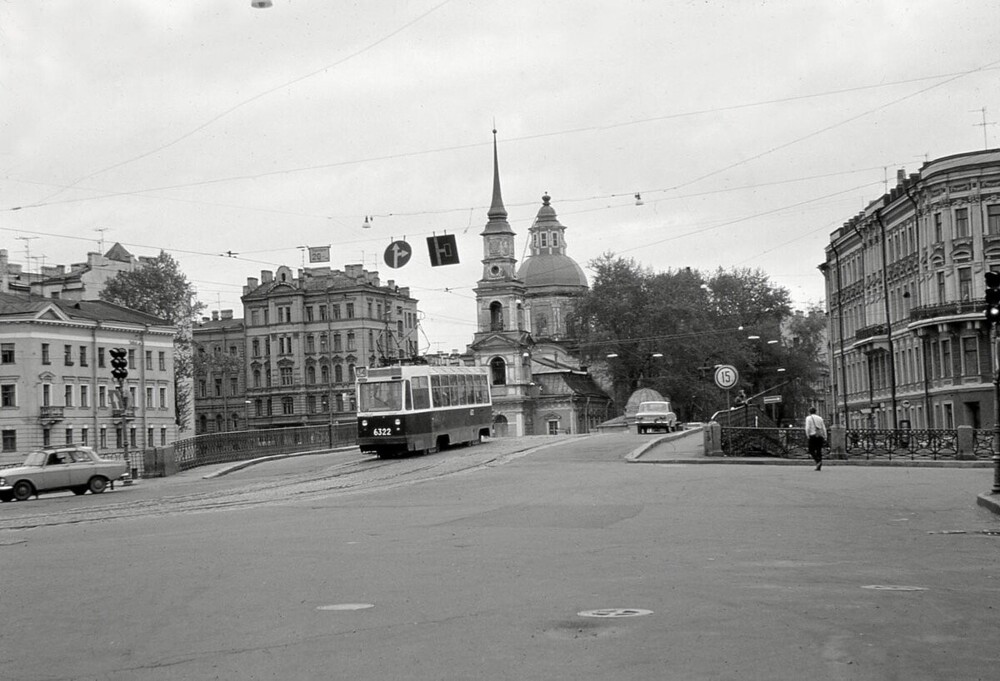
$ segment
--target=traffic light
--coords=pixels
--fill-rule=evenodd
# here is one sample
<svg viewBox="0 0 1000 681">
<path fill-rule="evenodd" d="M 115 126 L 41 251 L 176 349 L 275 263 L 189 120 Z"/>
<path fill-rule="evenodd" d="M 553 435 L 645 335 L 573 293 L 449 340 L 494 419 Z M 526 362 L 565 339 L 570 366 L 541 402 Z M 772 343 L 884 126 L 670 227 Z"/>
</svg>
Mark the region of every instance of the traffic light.
<svg viewBox="0 0 1000 681">
<path fill-rule="evenodd" d="M 125 348 L 112 348 L 109 352 L 111 357 L 112 375 L 113 378 L 120 381 L 124 380 L 128 375 L 127 366 L 128 368 L 127 351 Z"/>
</svg>

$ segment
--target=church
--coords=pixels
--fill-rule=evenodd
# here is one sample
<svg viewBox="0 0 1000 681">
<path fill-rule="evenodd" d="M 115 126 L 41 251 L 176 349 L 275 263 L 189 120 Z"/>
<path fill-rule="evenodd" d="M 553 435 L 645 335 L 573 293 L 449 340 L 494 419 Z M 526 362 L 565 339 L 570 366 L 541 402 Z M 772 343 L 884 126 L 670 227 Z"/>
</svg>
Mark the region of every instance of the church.
<svg viewBox="0 0 1000 681">
<path fill-rule="evenodd" d="M 589 290 L 584 270 L 566 253 L 565 227 L 558 220 L 549 195 L 542 196 L 542 205 L 529 231 L 530 253 L 519 268 L 515 254 L 515 233 L 510 226 L 501 191 L 496 135 L 494 130 L 492 199 L 483 233 L 483 273 L 474 290 L 477 309 L 477 331 L 466 355 L 473 365 L 489 367 L 494 418 L 493 431 L 495 436 L 587 433 L 611 416 L 611 398 L 596 384 L 577 356 L 577 342 L 567 334 L 567 319 L 576 300 Z"/>
</svg>

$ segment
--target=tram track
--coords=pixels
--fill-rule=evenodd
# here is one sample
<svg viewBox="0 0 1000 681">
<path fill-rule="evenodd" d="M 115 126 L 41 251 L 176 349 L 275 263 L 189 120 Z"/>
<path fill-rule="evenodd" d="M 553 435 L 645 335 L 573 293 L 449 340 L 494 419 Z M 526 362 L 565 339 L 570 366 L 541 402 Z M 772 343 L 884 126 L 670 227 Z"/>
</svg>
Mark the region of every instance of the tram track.
<svg viewBox="0 0 1000 681">
<path fill-rule="evenodd" d="M 231 487 L 145 498 L 127 498 L 121 501 L 112 501 L 102 496 L 101 503 L 87 504 L 93 498 L 89 496 L 74 501 L 73 507 L 54 510 L 35 500 L 5 506 L 4 510 L 28 511 L 5 517 L 0 513 L 0 531 L 22 531 L 55 526 L 94 523 L 107 523 L 169 515 L 231 510 L 292 501 L 296 502 L 348 493 L 380 490 L 437 479 L 488 467 L 515 455 L 522 455 L 532 447 L 521 447 L 512 452 L 497 451 L 491 446 L 478 446 L 444 451 L 430 456 L 387 459 L 364 456 L 333 464 L 316 473 L 299 474 Z"/>
</svg>

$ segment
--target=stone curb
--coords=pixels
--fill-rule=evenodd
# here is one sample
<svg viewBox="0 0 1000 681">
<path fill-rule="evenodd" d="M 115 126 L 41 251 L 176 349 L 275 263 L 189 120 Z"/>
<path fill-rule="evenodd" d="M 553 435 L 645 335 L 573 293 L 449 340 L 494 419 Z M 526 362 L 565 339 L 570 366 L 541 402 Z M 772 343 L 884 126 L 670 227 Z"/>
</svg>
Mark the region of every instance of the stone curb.
<svg viewBox="0 0 1000 681">
<path fill-rule="evenodd" d="M 333 449 L 313 450 L 266 456 L 248 460 L 237 462 L 232 465 L 202 476 L 202 479 L 213 479 L 260 463 L 294 457 L 310 455 L 325 454 L 345 451 L 356 448 L 357 444 Z"/>
<path fill-rule="evenodd" d="M 1000 495 L 990 494 L 980 494 L 977 498 L 977 504 L 994 513 L 1000 515 Z"/>
</svg>

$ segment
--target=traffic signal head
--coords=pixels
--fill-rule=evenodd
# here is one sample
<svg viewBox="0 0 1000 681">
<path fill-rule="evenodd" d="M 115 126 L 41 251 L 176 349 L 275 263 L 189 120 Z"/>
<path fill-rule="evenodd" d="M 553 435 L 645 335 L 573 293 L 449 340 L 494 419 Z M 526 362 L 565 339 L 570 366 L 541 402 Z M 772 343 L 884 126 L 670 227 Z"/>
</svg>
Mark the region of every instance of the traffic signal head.
<svg viewBox="0 0 1000 681">
<path fill-rule="evenodd" d="M 127 351 L 125 348 L 112 348 L 109 352 L 111 357 L 112 377 L 117 380 L 124 380 L 128 375 L 127 366 L 128 368 Z"/>
</svg>

